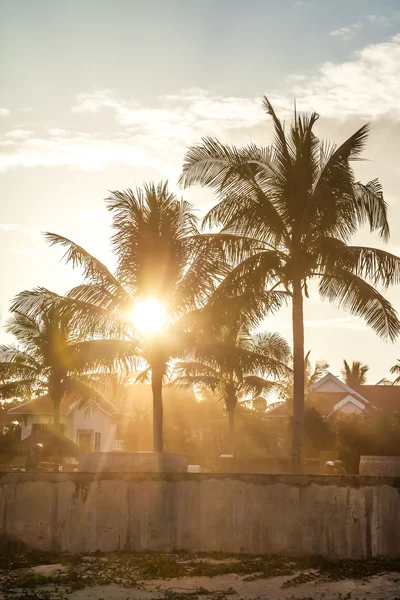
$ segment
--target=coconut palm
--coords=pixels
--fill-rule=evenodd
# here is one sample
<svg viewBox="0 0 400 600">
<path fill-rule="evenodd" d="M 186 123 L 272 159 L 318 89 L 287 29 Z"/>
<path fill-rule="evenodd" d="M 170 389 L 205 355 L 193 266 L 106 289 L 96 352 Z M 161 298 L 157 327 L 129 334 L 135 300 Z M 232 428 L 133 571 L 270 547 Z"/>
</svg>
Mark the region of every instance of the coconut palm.
<svg viewBox="0 0 400 600">
<path fill-rule="evenodd" d="M 187 152 L 180 181 L 185 188 L 198 183 L 217 192 L 218 202 L 205 217 L 204 225 L 222 228 L 215 238 L 221 245 L 225 235 L 236 235 L 247 245 L 238 264 L 221 287 L 226 290 L 266 289 L 278 305 L 283 302 L 285 292 L 292 302 L 293 351 L 294 359 L 294 418 L 292 456 L 294 469 L 299 471 L 302 458 L 304 395 L 304 325 L 303 306 L 310 280 L 318 280 L 320 297 L 361 317 L 380 335 L 392 340 L 399 334 L 400 324 L 395 310 L 376 286 L 381 284 L 385 287 L 399 281 L 400 265 L 399 258 L 381 249 L 348 245 L 356 231 L 365 224 L 385 241 L 389 238 L 387 208 L 378 179 L 363 184 L 356 180 L 351 163 L 359 159 L 368 137 L 369 125 L 363 126 L 339 146 L 321 142 L 312 131 L 319 115 L 301 116 L 295 113 L 292 126 L 286 132 L 268 99 L 264 97 L 263 106 L 274 124 L 274 138 L 272 147 L 258 147 L 253 144 L 240 148 L 224 144 L 216 139 L 208 138 Z"/>
<path fill-rule="evenodd" d="M 54 304 L 37 311 L 35 317 L 15 310 L 7 326 L 7 331 L 15 337 L 17 344 L 0 346 L 0 396 L 2 400 L 31 398 L 43 394 L 48 394 L 53 404 L 54 410 L 53 417 L 56 433 L 59 429 L 60 421 L 60 404 L 65 395 L 81 404 L 94 407 L 102 398 L 97 382 L 100 376 L 124 367 L 130 369 L 134 363 L 131 344 L 122 340 L 116 349 L 114 340 L 82 340 L 73 326 L 58 310 Z"/>
<path fill-rule="evenodd" d="M 267 395 L 277 387 L 276 379 L 287 375 L 290 370 L 288 363 L 291 354 L 288 343 L 277 333 L 266 333 L 251 335 L 247 323 L 236 314 L 231 312 L 224 321 L 221 313 L 211 330 L 205 331 L 201 337 L 186 356 L 184 361 L 176 363 L 174 385 L 197 388 L 201 392 L 207 390 L 217 394 L 219 399 L 223 400 L 228 417 L 229 451 L 234 454 L 235 409 L 239 402 L 245 402 L 252 398 L 259 398 L 261 394 Z"/>
<path fill-rule="evenodd" d="M 343 367 L 341 371 L 342 378 L 347 385 L 353 388 L 357 388 L 357 387 L 366 383 L 367 379 L 367 374 L 369 370 L 369 366 L 365 364 L 360 361 L 353 361 L 351 365 L 348 364 L 346 360 L 343 360 Z"/>
<path fill-rule="evenodd" d="M 192 206 L 169 193 L 166 182 L 156 186 L 151 183 L 142 189 L 112 192 L 106 203 L 113 217 L 112 247 L 116 260 L 115 274 L 80 246 L 60 235 L 48 233 L 46 237 L 51 244 L 61 244 L 66 250 L 65 260 L 84 269 L 84 283 L 70 291 L 67 298 L 58 298 L 60 309 L 71 317 L 85 336 L 124 337 L 138 347 L 137 357 L 146 365 L 141 380 L 150 377 L 153 395 L 153 443 L 155 452 L 163 452 L 163 421 L 162 388 L 171 358 L 181 355 L 187 341 L 179 321 L 188 314 L 203 305 L 221 277 L 228 272 L 228 265 L 215 248 L 203 253 L 199 250 L 197 222 Z M 27 301 L 22 294 L 13 307 L 35 310 L 35 304 L 44 302 L 48 294 L 47 290 L 38 288 L 36 302 L 32 302 L 32 294 Z M 134 318 L 135 308 L 139 306 L 145 309 Z M 164 316 L 160 321 L 160 310 Z"/>
<path fill-rule="evenodd" d="M 396 375 L 396 377 L 393 382 L 389 382 L 390 384 L 395 385 L 399 384 L 400 382 L 400 360 L 398 359 L 397 358 L 397 363 L 391 367 L 390 372 L 392 375 Z M 380 380 L 383 381 L 387 384 L 388 383 L 387 380 Z"/>
<path fill-rule="evenodd" d="M 329 366 L 328 362 L 324 360 L 316 361 L 314 365 L 312 363 L 310 359 L 311 351 L 308 351 L 305 356 L 304 363 L 304 373 L 305 395 L 305 399 L 309 396 L 315 383 L 316 383 L 327 374 Z M 289 406 L 293 406 L 294 391 L 293 372 L 291 371 L 279 382 L 279 396 L 281 400 L 287 402 Z"/>
</svg>

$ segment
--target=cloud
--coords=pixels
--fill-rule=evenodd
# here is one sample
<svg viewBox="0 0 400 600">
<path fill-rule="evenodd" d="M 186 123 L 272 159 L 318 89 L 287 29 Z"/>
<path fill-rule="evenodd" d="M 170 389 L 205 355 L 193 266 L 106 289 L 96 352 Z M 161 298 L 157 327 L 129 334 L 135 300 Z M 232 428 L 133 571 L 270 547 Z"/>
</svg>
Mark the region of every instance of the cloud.
<svg viewBox="0 0 400 600">
<path fill-rule="evenodd" d="M 391 16 L 372 14 L 365 15 L 365 19 L 371 23 L 377 26 L 386 27 L 392 23 L 396 21 L 400 20 L 400 11 L 396 11 L 390 15 Z"/>
<path fill-rule="evenodd" d="M 238 144 L 246 143 L 248 139 L 265 140 L 266 127 L 270 126 L 261 105 L 261 98 L 221 96 L 199 88 L 191 88 L 155 98 L 152 105 L 142 105 L 134 99 L 121 98 L 112 90 L 89 91 L 79 94 L 71 110 L 72 114 L 93 114 L 90 126 L 96 131 L 90 133 L 56 127 L 50 128 L 40 136 L 20 127 L 0 137 L 0 171 L 16 167 L 59 166 L 74 167 L 86 170 L 100 169 L 109 164 L 118 163 L 155 169 L 164 177 L 172 179 L 178 175 L 184 153 L 189 145 L 196 143 L 204 136 L 213 135 L 227 142 Z M 386 41 L 369 45 L 356 52 L 345 62 L 328 62 L 322 65 L 313 76 L 307 77 L 301 73 L 287 77 L 285 87 L 279 90 L 268 90 L 268 96 L 281 115 L 292 114 L 294 97 L 299 111 L 315 110 L 326 118 L 343 121 L 347 118 L 387 119 L 400 121 L 400 34 Z"/>
<path fill-rule="evenodd" d="M 362 24 L 358 23 L 353 23 L 355 24 L 350 25 L 347 27 L 342 27 L 338 29 L 331 31 L 330 35 L 334 37 L 339 37 L 345 40 L 347 40 L 353 38 L 362 28 Z"/>
<path fill-rule="evenodd" d="M 315 76 L 310 78 L 303 84 L 293 85 L 291 91 L 298 101 L 298 105 L 301 110 L 315 109 L 326 117 L 333 117 L 340 118 L 352 116 L 357 116 L 371 119 L 388 115 L 393 118 L 400 119 L 400 33 L 387 41 L 369 45 L 361 50 L 354 53 L 351 60 L 341 63 L 328 62 L 323 65 Z"/>
<path fill-rule="evenodd" d="M 383 15 L 370 14 L 365 16 L 366 20 L 374 24 L 379 25 L 388 25 L 390 21 L 388 17 Z"/>
<path fill-rule="evenodd" d="M 10 112 L 8 109 L 0 107 L 0 117 L 6 117 L 10 116 L 11 113 Z"/>
<path fill-rule="evenodd" d="M 71 135 L 70 137 L 51 139 L 38 137 L 25 140 L 20 143 L 13 141 L 0 141 L 0 171 L 5 171 L 10 168 L 21 166 L 28 167 L 36 167 L 41 166 L 50 167 L 59 166 L 76 167 L 86 170 L 97 170 L 109 163 L 123 163 L 138 166 L 152 166 L 161 169 L 163 165 L 148 155 L 143 147 L 117 140 L 97 139 L 79 135 Z"/>
<path fill-rule="evenodd" d="M 33 135 L 33 131 L 27 130 L 21 128 L 17 128 L 7 133 L 6 132 L 5 136 L 12 139 L 17 140 L 21 140 L 26 139 Z"/>
<path fill-rule="evenodd" d="M 40 229 L 26 226 L 21 224 L 15 223 L 0 223 L 0 232 L 12 232 L 10 233 L 16 232 L 20 233 L 24 235 L 27 235 L 33 238 L 37 238 L 41 236 L 42 233 Z"/>
<path fill-rule="evenodd" d="M 361 319 L 355 317 L 349 316 L 334 318 L 325 319 L 321 319 L 305 320 L 304 327 L 318 327 L 316 328 L 327 327 L 336 329 L 359 330 L 363 330 L 368 329 L 367 324 Z"/>
<path fill-rule="evenodd" d="M 48 129 L 48 134 L 55 137 L 64 137 L 70 135 L 70 132 L 64 129 L 58 128 L 54 128 L 52 129 Z"/>
<path fill-rule="evenodd" d="M 161 96 L 157 98 L 159 106 L 153 107 L 144 107 L 135 102 L 130 102 L 117 98 L 112 91 L 106 90 L 79 94 L 77 98 L 78 102 L 72 107 L 72 112 L 89 112 L 97 114 L 102 110 L 108 109 L 114 112 L 118 124 L 126 128 L 131 132 L 154 135 L 168 138 L 172 135 L 185 139 L 195 128 L 204 132 L 209 124 L 215 124 L 219 130 L 223 128 L 237 128 L 253 126 L 258 123 L 262 114 L 259 98 L 252 99 L 241 97 L 228 97 L 216 96 L 205 90 L 198 88 L 193 88 L 180 91 L 174 95 Z"/>
<path fill-rule="evenodd" d="M 157 106 L 143 106 L 134 101 L 129 101 L 117 97 L 113 91 L 105 90 L 80 94 L 72 109 L 72 113 L 91 113 L 98 116 L 102 111 L 109 110 L 115 123 L 113 132 L 106 134 L 68 131 L 62 128 L 47 129 L 47 135 L 27 137 L 17 129 L 0 138 L 0 170 L 18 167 L 57 166 L 66 166 L 89 170 L 100 169 L 111 163 L 120 163 L 136 166 L 147 166 L 157 170 L 165 177 L 175 178 L 178 174 L 183 155 L 188 145 L 197 142 L 202 136 L 210 134 L 224 137 L 231 131 L 241 132 L 266 121 L 259 97 L 254 99 L 216 96 L 205 90 L 194 88 L 175 94 L 156 98 Z M 99 121 L 104 122 L 103 115 Z"/>
<path fill-rule="evenodd" d="M 296 7 L 308 7 L 312 6 L 313 2 L 313 0 L 295 0 L 293 4 Z"/>
</svg>

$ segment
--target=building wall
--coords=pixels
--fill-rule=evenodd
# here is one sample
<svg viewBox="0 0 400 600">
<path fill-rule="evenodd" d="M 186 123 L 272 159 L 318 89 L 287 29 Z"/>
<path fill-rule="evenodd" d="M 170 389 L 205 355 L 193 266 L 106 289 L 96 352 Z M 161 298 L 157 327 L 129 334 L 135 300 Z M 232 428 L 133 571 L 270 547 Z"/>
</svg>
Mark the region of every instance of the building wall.
<svg viewBox="0 0 400 600">
<path fill-rule="evenodd" d="M 22 417 L 21 432 L 21 441 L 32 434 L 32 424 L 53 424 L 53 415 L 27 415 Z M 65 436 L 70 437 L 69 433 L 70 429 L 70 418 L 61 414 L 60 418 L 60 422 L 65 425 Z"/>
<path fill-rule="evenodd" d="M 59 421 L 65 425 L 65 435 L 70 439 L 76 443 L 78 442 L 78 430 L 93 432 L 92 441 L 92 450 L 94 450 L 94 441 L 96 432 L 101 434 L 100 451 L 109 451 L 116 448 L 116 426 L 113 421 L 112 417 L 108 415 L 103 411 L 99 409 L 87 411 L 83 409 L 75 409 L 67 416 L 62 415 Z M 21 435 L 21 440 L 32 434 L 32 424 L 37 423 L 50 424 L 54 421 L 52 415 L 28 415 L 22 420 Z"/>
<path fill-rule="evenodd" d="M 319 383 L 315 389 L 315 392 L 322 393 L 337 393 L 344 392 L 345 388 L 342 386 L 337 382 L 331 379 L 327 379 L 327 380 L 321 383 Z"/>
<path fill-rule="evenodd" d="M 55 552 L 85 553 L 97 551 L 152 551 L 167 552 L 177 550 L 261 554 L 281 554 L 297 556 L 320 555 L 332 558 L 347 558 L 358 559 L 374 556 L 400 557 L 400 499 L 398 480 L 393 478 L 275 475 L 185 474 L 98 474 L 15 473 L 4 475 L 0 480 L 0 538 L 5 548 L 15 545 Z"/>
<path fill-rule="evenodd" d="M 77 443 L 78 441 L 78 431 L 93 431 L 92 448 L 94 451 L 94 435 L 97 431 L 101 436 L 100 451 L 110 451 L 116 448 L 116 426 L 113 421 L 112 417 L 107 414 L 103 411 L 99 409 L 93 409 L 89 411 L 82 408 L 80 409 L 75 409 L 72 414 L 71 425 L 73 432 L 71 439 Z"/>
</svg>

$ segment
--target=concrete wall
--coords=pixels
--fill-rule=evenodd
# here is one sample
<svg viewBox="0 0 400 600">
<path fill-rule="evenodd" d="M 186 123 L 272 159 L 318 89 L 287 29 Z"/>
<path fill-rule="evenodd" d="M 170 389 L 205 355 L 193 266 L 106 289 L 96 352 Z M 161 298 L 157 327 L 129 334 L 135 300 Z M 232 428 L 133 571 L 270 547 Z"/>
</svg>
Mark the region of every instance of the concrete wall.
<svg viewBox="0 0 400 600">
<path fill-rule="evenodd" d="M 366 476 L 383 477 L 400 477 L 400 456 L 374 456 L 362 455 L 360 458 L 360 465 L 359 469 L 360 475 Z"/>
<path fill-rule="evenodd" d="M 170 551 L 181 549 L 192 551 L 220 551 L 237 553 L 303 555 L 322 555 L 332 558 L 362 558 L 372 556 L 400 556 L 400 481 L 392 478 L 274 475 L 196 474 L 88 474 L 17 473 L 4 475 L 0 480 L 0 538 L 4 546 L 20 545 L 49 551 L 79 553 L 102 551 Z"/>
</svg>

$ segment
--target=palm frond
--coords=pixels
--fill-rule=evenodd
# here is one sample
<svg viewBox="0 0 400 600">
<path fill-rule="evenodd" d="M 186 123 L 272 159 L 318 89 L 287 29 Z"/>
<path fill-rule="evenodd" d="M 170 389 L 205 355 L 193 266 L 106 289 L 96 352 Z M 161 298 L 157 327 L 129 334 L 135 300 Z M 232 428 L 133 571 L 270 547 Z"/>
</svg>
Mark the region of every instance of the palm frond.
<svg viewBox="0 0 400 600">
<path fill-rule="evenodd" d="M 324 275 L 319 286 L 319 290 L 321 297 L 329 301 L 339 307 L 343 307 L 355 315 L 363 317 L 369 326 L 379 335 L 384 338 L 388 338 L 392 341 L 396 338 L 400 331 L 400 324 L 397 313 L 389 301 L 385 298 L 375 289 L 361 278 L 354 274 L 338 268 L 336 272 Z"/>
</svg>

